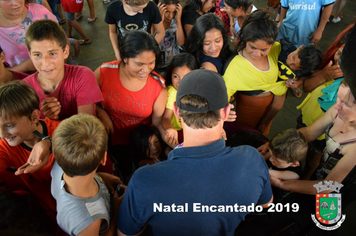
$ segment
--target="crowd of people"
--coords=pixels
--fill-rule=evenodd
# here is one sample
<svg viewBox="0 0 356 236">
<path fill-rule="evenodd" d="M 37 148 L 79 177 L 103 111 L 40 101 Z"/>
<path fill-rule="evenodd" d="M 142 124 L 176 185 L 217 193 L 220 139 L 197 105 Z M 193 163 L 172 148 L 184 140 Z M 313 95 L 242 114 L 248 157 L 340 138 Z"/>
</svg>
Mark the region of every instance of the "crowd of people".
<svg viewBox="0 0 356 236">
<path fill-rule="evenodd" d="M 116 60 L 104 63 L 93 71 L 84 65 L 75 65 L 73 60 L 79 53 L 79 46 L 91 42 L 77 21 L 82 15 L 83 1 L 72 4 L 67 0 L 62 1 L 66 21 L 59 8 L 20 0 L 0 0 L 0 198 L 18 205 L 25 199 L 34 200 L 40 209 L 38 219 L 46 218 L 50 223 L 41 231 L 34 222 L 33 227 L 18 229 L 7 216 L 0 219 L 5 234 L 20 234 L 28 230 L 35 235 L 136 235 L 150 230 L 155 235 L 234 235 L 238 226 L 250 211 L 262 212 L 271 203 L 284 201 L 291 192 L 312 195 L 316 193 L 315 184 L 325 180 L 342 183 L 350 189 L 356 177 L 354 173 L 356 144 L 356 103 L 355 68 L 350 63 L 356 59 L 352 52 L 356 44 L 356 29 L 353 24 L 341 32 L 330 47 L 323 53 L 317 46 L 333 8 L 334 0 L 315 0 L 306 2 L 304 12 L 298 0 L 281 0 L 281 21 L 276 23 L 267 11 L 257 9 L 251 0 L 202 1 L 188 0 L 184 7 L 176 0 L 161 0 L 157 3 L 147 0 L 115 0 L 108 5 L 105 20 L 108 25 L 108 34 Z M 298 97 L 302 96 L 301 88 L 308 94 L 300 106 L 301 114 L 297 121 L 298 127 L 278 132 L 269 142 L 265 136 L 269 134 L 271 123 L 284 104 L 288 88 Z M 92 0 L 88 0 L 90 11 L 89 24 L 96 19 Z M 72 40 L 72 26 L 83 39 Z M 74 56 L 70 53 L 70 44 L 77 44 Z M 59 25 L 67 21 L 67 33 Z M 14 207 L 3 208 L 11 215 Z"/>
</svg>

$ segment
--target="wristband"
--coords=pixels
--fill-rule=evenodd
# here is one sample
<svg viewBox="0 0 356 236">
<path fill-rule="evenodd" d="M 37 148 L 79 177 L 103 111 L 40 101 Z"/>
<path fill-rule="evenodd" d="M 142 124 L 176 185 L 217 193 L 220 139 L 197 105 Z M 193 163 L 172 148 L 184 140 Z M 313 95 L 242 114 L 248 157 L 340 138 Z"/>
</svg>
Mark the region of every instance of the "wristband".
<svg viewBox="0 0 356 236">
<path fill-rule="evenodd" d="M 48 136 L 46 136 L 41 139 L 42 141 L 45 140 L 50 140 L 48 141 L 52 142 L 52 138 Z"/>
</svg>

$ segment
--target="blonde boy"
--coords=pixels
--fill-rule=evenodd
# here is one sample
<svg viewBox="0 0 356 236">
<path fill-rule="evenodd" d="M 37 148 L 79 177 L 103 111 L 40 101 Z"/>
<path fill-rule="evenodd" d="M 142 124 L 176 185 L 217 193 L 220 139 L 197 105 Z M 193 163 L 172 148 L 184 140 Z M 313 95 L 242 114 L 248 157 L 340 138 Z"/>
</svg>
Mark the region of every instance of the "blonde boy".
<svg viewBox="0 0 356 236">
<path fill-rule="evenodd" d="M 278 133 L 270 140 L 269 145 L 269 149 L 271 156 L 269 159 L 273 167 L 269 171 L 271 175 L 280 179 L 283 180 L 299 179 L 301 174 L 300 161 L 306 157 L 307 152 L 308 148 L 308 144 L 303 134 L 297 130 L 292 128 L 290 129 L 284 130 Z"/>
<path fill-rule="evenodd" d="M 53 136 L 53 152 L 56 158 L 56 162 L 51 172 L 52 179 L 51 192 L 57 202 L 57 222 L 62 229 L 69 235 L 100 235 L 104 232 L 113 234 L 117 230 L 113 221 L 110 230 L 108 231 L 110 224 L 110 194 L 104 182 L 96 172 L 99 164 L 105 165 L 106 161 L 106 153 L 108 138 L 105 128 L 101 122 L 93 116 L 86 114 L 77 114 L 63 121 L 58 127 Z"/>
</svg>

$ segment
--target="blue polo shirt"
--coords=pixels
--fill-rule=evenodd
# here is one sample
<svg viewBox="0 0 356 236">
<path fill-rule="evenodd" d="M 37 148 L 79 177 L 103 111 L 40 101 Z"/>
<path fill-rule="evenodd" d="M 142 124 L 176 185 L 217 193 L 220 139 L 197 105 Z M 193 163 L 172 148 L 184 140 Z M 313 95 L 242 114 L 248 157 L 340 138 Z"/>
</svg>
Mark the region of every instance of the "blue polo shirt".
<svg viewBox="0 0 356 236">
<path fill-rule="evenodd" d="M 272 194 L 267 165 L 257 150 L 250 146 L 243 146 L 231 148 L 226 146 L 223 139 L 205 146 L 172 149 L 167 161 L 140 168 L 134 174 L 129 183 L 118 214 L 117 225 L 121 232 L 128 235 L 136 234 L 142 230 L 146 223 L 151 225 L 154 235 L 233 235 L 235 229 L 249 212 L 240 212 L 243 207 L 260 204 L 265 204 L 271 200 Z"/>
</svg>

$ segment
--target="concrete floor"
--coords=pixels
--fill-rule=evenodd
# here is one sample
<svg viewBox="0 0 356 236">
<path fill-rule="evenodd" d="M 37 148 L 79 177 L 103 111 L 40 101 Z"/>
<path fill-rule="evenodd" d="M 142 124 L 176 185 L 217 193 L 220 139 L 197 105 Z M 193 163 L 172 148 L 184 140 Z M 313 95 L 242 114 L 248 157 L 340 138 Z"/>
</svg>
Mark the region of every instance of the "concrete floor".
<svg viewBox="0 0 356 236">
<path fill-rule="evenodd" d="M 115 58 L 109 37 L 108 26 L 104 21 L 106 9 L 106 5 L 100 0 L 95 0 L 95 11 L 98 19 L 92 23 L 87 23 L 86 19 L 89 17 L 89 12 L 87 3 L 84 4 L 83 15 L 84 15 L 79 22 L 91 40 L 92 44 L 81 46 L 81 51 L 79 56 L 77 59 L 78 64 L 86 66 L 94 70 L 104 62 L 115 60 Z M 270 137 L 280 130 L 289 128 L 296 127 L 296 118 L 300 113 L 295 107 L 301 103 L 302 98 L 296 98 L 289 92 L 283 108 L 275 118 L 274 118 L 269 136 Z M 343 17 L 342 21 L 336 24 L 331 22 L 327 24 L 323 34 L 323 36 L 319 44 L 320 48 L 324 51 L 329 47 L 336 37 L 343 29 L 354 21 L 354 16 L 356 12 L 356 0 L 349 0 L 346 5 L 343 11 Z M 352 208 L 348 209 L 346 220 L 343 224 L 340 231 L 337 235 L 355 235 L 356 229 L 356 225 L 354 224 L 356 216 L 356 202 Z M 263 8 L 267 5 L 267 0 L 253 0 L 254 4 L 259 8 Z M 74 30 L 72 34 L 75 38 L 80 39 L 80 37 Z"/>
</svg>

